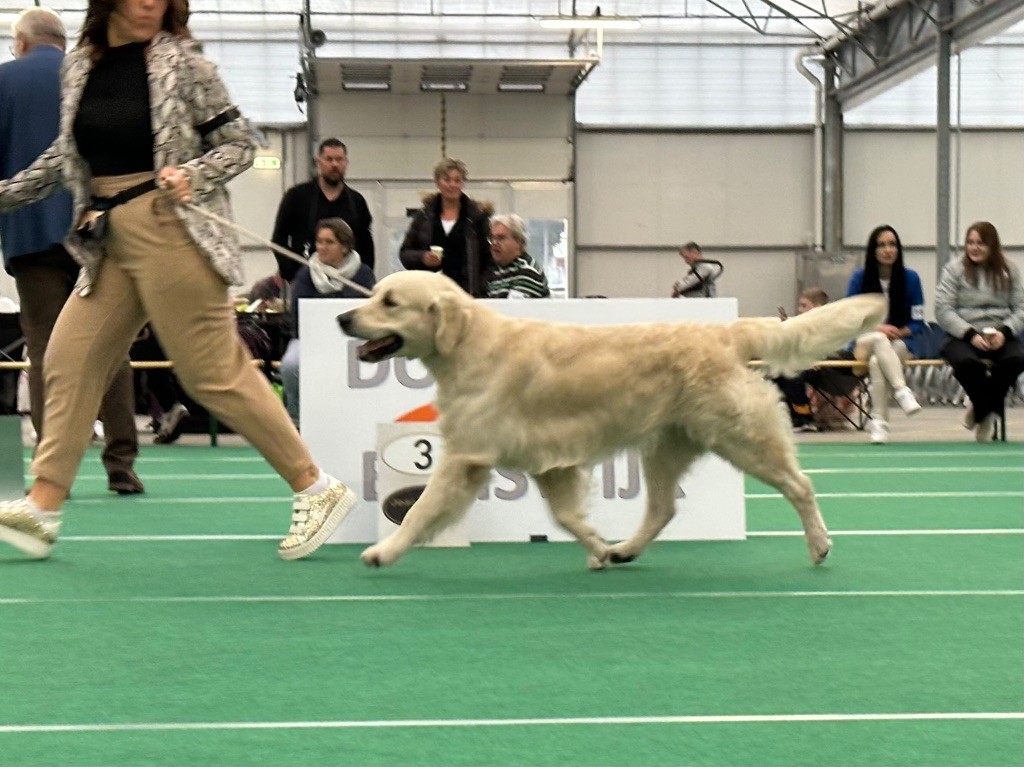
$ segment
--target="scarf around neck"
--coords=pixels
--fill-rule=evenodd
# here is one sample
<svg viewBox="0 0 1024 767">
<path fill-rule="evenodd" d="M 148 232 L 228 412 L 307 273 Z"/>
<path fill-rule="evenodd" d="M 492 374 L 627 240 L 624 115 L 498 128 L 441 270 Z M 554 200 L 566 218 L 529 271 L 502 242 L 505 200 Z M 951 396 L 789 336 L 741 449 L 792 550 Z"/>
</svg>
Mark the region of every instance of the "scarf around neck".
<svg viewBox="0 0 1024 767">
<path fill-rule="evenodd" d="M 320 294 L 328 294 L 342 291 L 347 285 L 343 280 L 352 280 L 358 271 L 361 264 L 361 258 L 355 250 L 351 250 L 345 257 L 340 266 L 336 267 L 324 264 L 315 253 L 309 260 L 310 275 L 315 288 Z"/>
</svg>

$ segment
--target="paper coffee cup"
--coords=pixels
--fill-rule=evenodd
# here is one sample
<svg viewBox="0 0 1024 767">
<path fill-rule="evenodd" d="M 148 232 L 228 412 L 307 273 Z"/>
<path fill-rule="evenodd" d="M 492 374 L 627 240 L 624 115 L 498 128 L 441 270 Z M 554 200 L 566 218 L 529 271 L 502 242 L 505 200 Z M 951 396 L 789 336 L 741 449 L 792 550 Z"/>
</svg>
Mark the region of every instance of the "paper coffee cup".
<svg viewBox="0 0 1024 767">
<path fill-rule="evenodd" d="M 439 246 L 430 246 L 430 252 L 434 254 L 439 260 L 443 259 L 444 251 L 443 247 Z"/>
<path fill-rule="evenodd" d="M 999 333 L 997 329 L 993 327 L 986 327 L 981 330 L 982 334 L 989 343 L 994 343 Z"/>
</svg>

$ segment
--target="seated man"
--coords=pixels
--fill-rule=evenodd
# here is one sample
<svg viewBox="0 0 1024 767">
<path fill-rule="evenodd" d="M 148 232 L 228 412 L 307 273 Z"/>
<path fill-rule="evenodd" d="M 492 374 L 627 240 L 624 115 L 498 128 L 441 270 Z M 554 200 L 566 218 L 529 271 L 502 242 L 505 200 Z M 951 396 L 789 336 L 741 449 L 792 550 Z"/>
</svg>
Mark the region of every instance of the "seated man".
<svg viewBox="0 0 1024 767">
<path fill-rule="evenodd" d="M 550 298 L 550 291 L 545 274 L 535 263 L 532 257 L 525 251 L 526 237 L 525 222 L 516 214 L 499 214 L 491 217 L 489 243 L 493 265 L 486 279 L 485 296 L 489 298 Z"/>
</svg>

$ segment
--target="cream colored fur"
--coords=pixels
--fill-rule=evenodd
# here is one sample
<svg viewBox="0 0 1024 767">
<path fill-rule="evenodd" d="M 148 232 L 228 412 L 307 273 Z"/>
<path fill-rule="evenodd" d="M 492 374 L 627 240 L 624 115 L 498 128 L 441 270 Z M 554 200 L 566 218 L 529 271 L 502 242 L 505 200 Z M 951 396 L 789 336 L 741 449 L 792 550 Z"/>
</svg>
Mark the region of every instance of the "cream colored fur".
<svg viewBox="0 0 1024 767">
<path fill-rule="evenodd" d="M 882 321 L 886 306 L 882 296 L 863 295 L 831 303 L 784 322 L 773 319 L 742 319 L 726 326 L 694 323 L 584 326 L 503 317 L 475 301 L 446 277 L 421 270 L 395 273 L 380 281 L 367 303 L 338 318 L 347 334 L 381 344 L 396 336 L 403 340 L 397 355 L 420 359 L 435 377 L 445 453 L 423 493 L 394 533 L 362 553 L 363 562 L 371 566 L 391 565 L 417 542 L 426 540 L 464 514 L 495 466 L 519 469 L 533 476 L 544 494 L 556 522 L 582 542 L 591 570 L 635 559 L 673 517 L 675 483 L 697 457 L 709 450 L 780 491 L 799 513 L 812 560 L 821 563 L 832 546 L 809 480 L 797 466 L 789 422 L 775 387 L 745 363 L 753 359 L 764 359 L 773 372 L 793 372 L 806 367 Z M 628 447 L 640 452 L 648 494 L 647 515 L 630 539 L 609 546 L 587 522 L 584 506 L 591 466 Z"/>
</svg>

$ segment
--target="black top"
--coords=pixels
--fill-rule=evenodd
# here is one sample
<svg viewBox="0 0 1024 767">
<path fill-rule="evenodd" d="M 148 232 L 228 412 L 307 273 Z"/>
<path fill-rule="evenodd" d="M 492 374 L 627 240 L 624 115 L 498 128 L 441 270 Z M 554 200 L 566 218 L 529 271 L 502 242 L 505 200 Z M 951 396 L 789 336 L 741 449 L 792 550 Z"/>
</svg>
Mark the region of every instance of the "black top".
<svg viewBox="0 0 1024 767">
<path fill-rule="evenodd" d="M 315 250 L 314 244 L 316 223 L 323 218 L 340 217 L 349 224 L 355 238 L 354 247 L 363 263 L 373 269 L 375 264 L 375 249 L 371 231 L 372 217 L 364 197 L 346 184 L 338 198 L 333 201 L 327 199 L 317 181 L 313 180 L 293 187 L 286 192 L 279 205 L 272 238 L 274 243 L 301 255 L 306 255 Z M 296 262 L 275 254 L 279 267 L 279 272 L 284 279 L 291 281 L 302 267 Z"/>
<path fill-rule="evenodd" d="M 93 67 L 84 88 L 72 131 L 80 153 L 89 166 L 94 176 L 115 176 L 154 170 L 154 147 L 150 113 L 150 103 L 145 51 L 149 43 L 131 43 L 109 49 Z"/>
</svg>

